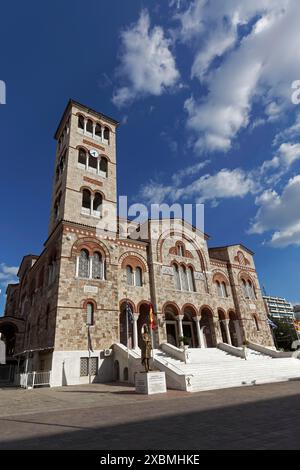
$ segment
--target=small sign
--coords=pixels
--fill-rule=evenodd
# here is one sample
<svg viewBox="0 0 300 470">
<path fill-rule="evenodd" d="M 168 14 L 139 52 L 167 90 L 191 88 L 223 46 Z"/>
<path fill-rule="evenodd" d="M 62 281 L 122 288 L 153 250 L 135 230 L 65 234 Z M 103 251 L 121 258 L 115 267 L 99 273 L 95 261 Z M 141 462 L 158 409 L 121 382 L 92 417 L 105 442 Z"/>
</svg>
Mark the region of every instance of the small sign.
<svg viewBox="0 0 300 470">
<path fill-rule="evenodd" d="M 90 293 L 97 294 L 98 292 L 98 287 L 86 285 L 84 287 L 84 293 Z"/>
</svg>

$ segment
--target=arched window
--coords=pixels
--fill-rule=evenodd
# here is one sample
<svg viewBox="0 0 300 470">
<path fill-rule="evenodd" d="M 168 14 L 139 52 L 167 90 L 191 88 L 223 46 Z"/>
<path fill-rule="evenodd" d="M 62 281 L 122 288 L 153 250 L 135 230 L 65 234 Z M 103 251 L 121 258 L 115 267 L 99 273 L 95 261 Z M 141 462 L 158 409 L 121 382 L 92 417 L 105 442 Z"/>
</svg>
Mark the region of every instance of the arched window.
<svg viewBox="0 0 300 470">
<path fill-rule="evenodd" d="M 93 202 L 93 215 L 100 217 L 101 217 L 102 207 L 102 196 L 100 193 L 96 193 Z"/>
<path fill-rule="evenodd" d="M 88 119 L 87 122 L 86 129 L 87 133 L 93 134 L 93 124 L 92 120 Z"/>
<path fill-rule="evenodd" d="M 60 194 L 57 199 L 55 203 L 54 210 L 54 218 L 55 222 L 59 220 L 60 214 L 60 208 L 61 198 L 61 194 Z"/>
<path fill-rule="evenodd" d="M 222 297 L 222 291 L 220 282 L 217 280 L 216 283 L 217 292 L 219 297 Z"/>
<path fill-rule="evenodd" d="M 105 127 L 104 130 L 104 140 L 108 141 L 109 143 L 110 131 L 108 127 Z"/>
<path fill-rule="evenodd" d="M 174 275 L 175 285 L 175 289 L 177 290 L 181 290 L 181 284 L 180 279 L 179 270 L 177 265 L 173 265 Z"/>
<path fill-rule="evenodd" d="M 243 278 L 242 281 L 243 294 L 246 299 L 250 298 L 249 297 L 248 289 L 246 281 Z"/>
<path fill-rule="evenodd" d="M 82 208 L 90 211 L 91 207 L 91 194 L 89 190 L 85 189 L 83 189 L 82 194 Z"/>
<path fill-rule="evenodd" d="M 102 130 L 101 125 L 97 123 L 95 129 L 95 136 L 100 139 L 102 139 Z"/>
<path fill-rule="evenodd" d="M 106 158 L 105 157 L 101 157 L 99 168 L 99 171 L 101 175 L 102 176 L 106 178 L 107 178 L 108 172 L 108 163 Z"/>
<path fill-rule="evenodd" d="M 95 252 L 93 256 L 92 269 L 92 275 L 93 279 L 103 279 L 104 277 L 103 261 L 102 258 L 101 254 L 97 252 Z"/>
<path fill-rule="evenodd" d="M 81 115 L 79 115 L 78 118 L 78 128 L 82 130 L 84 130 L 84 124 L 85 120 L 83 116 Z"/>
<path fill-rule="evenodd" d="M 85 169 L 86 168 L 86 164 L 87 158 L 86 151 L 84 149 L 80 148 L 78 151 L 78 164 Z"/>
<path fill-rule="evenodd" d="M 66 155 L 66 151 L 65 151 L 62 156 L 59 163 L 59 168 L 61 175 L 63 172 L 65 167 Z"/>
<path fill-rule="evenodd" d="M 188 291 L 189 289 L 187 273 L 186 268 L 183 266 L 180 267 L 180 271 L 182 282 L 182 290 L 184 291 Z"/>
<path fill-rule="evenodd" d="M 187 271 L 188 277 L 189 290 L 192 292 L 196 292 L 196 288 L 195 284 L 194 273 L 193 269 L 190 266 Z"/>
<path fill-rule="evenodd" d="M 227 298 L 228 296 L 226 284 L 224 281 L 221 283 L 221 287 L 222 297 Z"/>
<path fill-rule="evenodd" d="M 132 267 L 128 265 L 126 268 L 127 284 L 131 286 L 135 285 L 134 284 L 133 268 Z"/>
<path fill-rule="evenodd" d="M 139 287 L 143 286 L 142 285 L 142 269 L 139 267 L 137 267 L 135 273 L 135 285 Z"/>
<path fill-rule="evenodd" d="M 254 314 L 254 319 L 256 327 L 256 329 L 259 333 L 260 330 L 259 323 L 257 318 Z"/>
<path fill-rule="evenodd" d="M 88 167 L 89 171 L 91 171 L 95 173 L 97 172 L 98 162 L 97 158 L 96 158 L 89 154 L 88 161 Z"/>
<path fill-rule="evenodd" d="M 82 278 L 89 278 L 89 254 L 87 250 L 81 250 L 79 258 L 78 267 L 78 276 Z"/>
<path fill-rule="evenodd" d="M 179 245 L 178 243 L 177 250 L 177 255 L 183 257 L 184 257 L 185 253 L 185 249 L 183 244 L 181 242 Z"/>
<path fill-rule="evenodd" d="M 249 279 L 248 283 L 247 288 L 248 286 L 248 297 L 253 300 L 257 299 L 256 298 L 256 297 L 253 285 L 251 281 Z"/>
<path fill-rule="evenodd" d="M 94 307 L 93 303 L 89 302 L 86 307 L 86 323 L 89 327 L 90 326 L 94 325 Z"/>
</svg>

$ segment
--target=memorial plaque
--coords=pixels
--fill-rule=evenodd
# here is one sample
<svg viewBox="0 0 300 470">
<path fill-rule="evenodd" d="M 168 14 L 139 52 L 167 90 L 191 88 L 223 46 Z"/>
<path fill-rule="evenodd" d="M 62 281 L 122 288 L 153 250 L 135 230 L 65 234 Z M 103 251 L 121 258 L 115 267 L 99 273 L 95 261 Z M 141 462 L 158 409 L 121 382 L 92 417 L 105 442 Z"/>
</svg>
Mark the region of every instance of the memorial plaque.
<svg viewBox="0 0 300 470">
<path fill-rule="evenodd" d="M 164 372 L 141 372 L 136 374 L 135 383 L 136 389 L 136 393 L 142 394 L 146 394 L 150 395 L 155 394 L 166 393 L 167 389 L 166 388 L 166 381 Z"/>
</svg>

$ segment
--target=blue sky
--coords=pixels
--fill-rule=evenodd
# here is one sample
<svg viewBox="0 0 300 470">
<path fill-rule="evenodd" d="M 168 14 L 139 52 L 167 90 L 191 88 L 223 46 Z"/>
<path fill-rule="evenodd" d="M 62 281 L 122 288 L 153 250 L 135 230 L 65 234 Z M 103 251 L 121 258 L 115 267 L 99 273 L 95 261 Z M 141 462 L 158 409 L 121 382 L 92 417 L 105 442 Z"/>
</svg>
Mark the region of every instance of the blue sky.
<svg viewBox="0 0 300 470">
<path fill-rule="evenodd" d="M 300 302 L 299 283 L 300 210 L 300 104 L 291 103 L 292 83 L 300 78 L 300 6 L 298 0 L 160 1 L 88 0 L 84 2 L 76 0 L 41 2 L 30 0 L 26 2 L 7 3 L 1 8 L 0 55 L 0 79 L 6 82 L 8 103 L 0 105 L 1 165 L 1 192 L 2 210 L 0 240 L 0 314 L 3 309 L 5 284 L 15 281 L 15 273 L 23 255 L 41 251 L 47 232 L 55 148 L 54 131 L 69 98 L 75 99 L 121 121 L 118 133 L 118 171 L 119 193 L 128 195 L 132 202 L 204 202 L 206 209 L 205 231 L 211 235 L 210 246 L 241 242 L 254 250 L 261 283 L 271 295 L 284 296 L 294 302 Z"/>
</svg>

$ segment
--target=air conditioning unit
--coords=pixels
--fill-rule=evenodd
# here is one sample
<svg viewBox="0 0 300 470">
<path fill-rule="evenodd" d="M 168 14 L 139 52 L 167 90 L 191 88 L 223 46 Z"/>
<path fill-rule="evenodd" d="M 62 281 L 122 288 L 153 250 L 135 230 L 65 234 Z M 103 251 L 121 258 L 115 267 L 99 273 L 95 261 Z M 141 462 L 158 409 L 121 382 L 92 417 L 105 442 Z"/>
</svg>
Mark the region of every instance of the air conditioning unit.
<svg viewBox="0 0 300 470">
<path fill-rule="evenodd" d="M 104 356 L 107 357 L 111 356 L 112 352 L 112 349 L 105 349 L 104 352 Z"/>
</svg>

